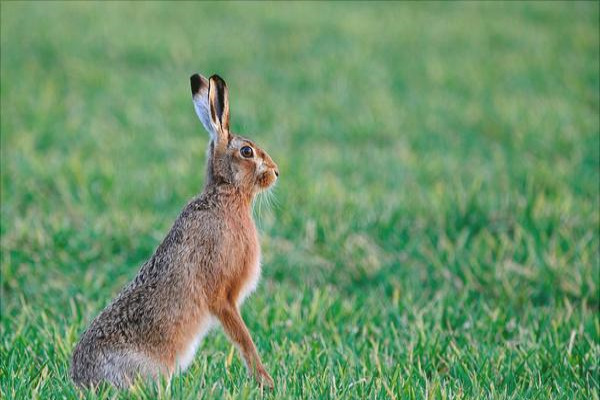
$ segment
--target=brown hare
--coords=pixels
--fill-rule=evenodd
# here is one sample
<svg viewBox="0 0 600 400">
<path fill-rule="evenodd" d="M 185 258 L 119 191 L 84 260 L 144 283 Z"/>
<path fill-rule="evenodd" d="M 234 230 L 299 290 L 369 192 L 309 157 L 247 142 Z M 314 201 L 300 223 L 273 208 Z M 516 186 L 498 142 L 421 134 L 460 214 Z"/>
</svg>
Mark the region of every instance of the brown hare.
<svg viewBox="0 0 600 400">
<path fill-rule="evenodd" d="M 121 388 L 129 387 L 138 376 L 145 378 L 171 377 L 174 372 L 185 369 L 191 362 L 202 338 L 216 321 L 220 322 L 226 334 L 239 349 L 249 371 L 260 383 L 272 388 L 273 380 L 264 367 L 239 310 L 241 303 L 256 287 L 260 273 L 260 245 L 251 209 L 254 196 L 274 184 L 279 174 L 278 167 L 266 152 L 251 141 L 230 132 L 230 112 L 227 86 L 223 79 L 214 74 L 209 80 L 195 73 L 190 79 L 194 106 L 199 118 L 210 135 L 205 187 L 202 193 L 189 202 L 151 258 L 143 264 L 137 275 L 107 307 L 93 320 L 74 349 L 70 374 L 78 386 L 94 386 L 104 381 Z"/>
</svg>

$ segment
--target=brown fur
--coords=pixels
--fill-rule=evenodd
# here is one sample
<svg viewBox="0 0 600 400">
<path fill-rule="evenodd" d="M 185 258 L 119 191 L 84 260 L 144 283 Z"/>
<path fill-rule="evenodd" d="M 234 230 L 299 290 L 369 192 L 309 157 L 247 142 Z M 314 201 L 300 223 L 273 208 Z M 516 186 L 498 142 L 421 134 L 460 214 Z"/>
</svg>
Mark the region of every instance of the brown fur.
<svg viewBox="0 0 600 400">
<path fill-rule="evenodd" d="M 274 184 L 279 173 L 276 165 L 266 152 L 247 139 L 229 133 L 229 104 L 227 87 L 224 81 L 216 75 L 207 80 L 198 74 L 191 78 L 195 104 L 201 104 L 196 109 L 201 120 L 212 135 L 208 153 L 206 185 L 202 193 L 186 206 L 163 241 L 149 260 L 143 265 L 135 278 L 91 324 L 83 334 L 73 353 L 71 376 L 79 386 L 92 386 L 106 380 L 118 387 L 128 387 L 137 376 L 156 378 L 161 375 L 171 376 L 178 368 L 178 364 L 193 356 L 194 344 L 208 330 L 212 319 L 218 320 L 229 337 L 238 347 L 250 373 L 262 384 L 273 387 L 273 380 L 266 371 L 239 311 L 243 298 L 258 278 L 260 251 L 258 236 L 251 214 L 251 204 L 255 194 Z M 239 151 L 243 146 L 250 146 L 253 151 L 253 158 L 244 158 Z"/>
</svg>

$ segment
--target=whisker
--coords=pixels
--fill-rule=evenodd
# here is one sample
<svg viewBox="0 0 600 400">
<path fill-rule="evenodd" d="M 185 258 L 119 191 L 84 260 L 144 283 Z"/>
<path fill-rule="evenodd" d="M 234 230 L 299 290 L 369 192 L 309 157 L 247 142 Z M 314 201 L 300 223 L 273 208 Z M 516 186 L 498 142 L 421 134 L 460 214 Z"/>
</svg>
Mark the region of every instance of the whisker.
<svg viewBox="0 0 600 400">
<path fill-rule="evenodd" d="M 253 202 L 253 214 L 259 224 L 265 215 L 271 213 L 273 208 L 280 206 L 273 191 L 273 188 L 270 188 L 257 194 Z"/>
</svg>

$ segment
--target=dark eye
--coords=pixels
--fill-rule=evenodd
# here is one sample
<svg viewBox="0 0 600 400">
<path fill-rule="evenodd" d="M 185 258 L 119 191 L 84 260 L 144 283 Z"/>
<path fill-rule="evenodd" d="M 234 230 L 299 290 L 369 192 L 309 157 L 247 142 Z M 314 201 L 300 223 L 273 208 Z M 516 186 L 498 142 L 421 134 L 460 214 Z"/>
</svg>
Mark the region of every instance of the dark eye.
<svg viewBox="0 0 600 400">
<path fill-rule="evenodd" d="M 246 158 L 250 158 L 253 156 L 253 152 L 252 148 L 248 146 L 245 146 L 240 149 L 240 151 L 241 155 Z"/>
</svg>

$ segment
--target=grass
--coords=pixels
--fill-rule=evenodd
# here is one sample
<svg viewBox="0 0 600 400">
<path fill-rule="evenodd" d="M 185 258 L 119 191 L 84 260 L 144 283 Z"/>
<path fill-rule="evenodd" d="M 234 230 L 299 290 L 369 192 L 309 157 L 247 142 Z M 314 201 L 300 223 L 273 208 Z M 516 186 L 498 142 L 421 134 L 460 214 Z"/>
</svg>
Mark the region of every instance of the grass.
<svg viewBox="0 0 600 400">
<path fill-rule="evenodd" d="M 390 398 L 599 399 L 600 345 L 599 252 L 600 242 L 599 3 L 576 3 L 332 4 L 34 3 L 1 2 L 1 269 L 0 399 L 71 398 Z M 80 333 L 150 256 L 187 200 L 201 190 L 207 137 L 193 113 L 187 78 L 193 72 L 220 73 L 230 85 L 233 128 L 265 146 L 281 168 L 275 206 L 257 214 L 262 235 L 264 275 L 258 291 L 245 303 L 243 313 L 265 363 L 277 383 L 274 393 L 263 393 L 247 377 L 238 355 L 219 329 L 205 339 L 192 367 L 170 383 L 139 384 L 128 393 L 104 387 L 97 393 L 76 391 L 68 377 L 69 356 Z"/>
</svg>

